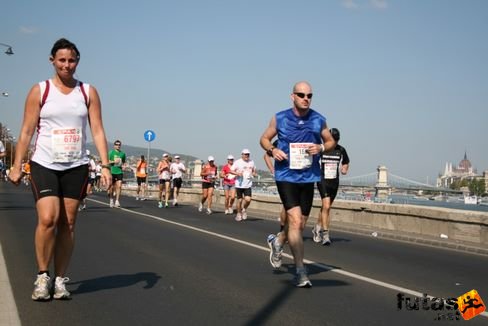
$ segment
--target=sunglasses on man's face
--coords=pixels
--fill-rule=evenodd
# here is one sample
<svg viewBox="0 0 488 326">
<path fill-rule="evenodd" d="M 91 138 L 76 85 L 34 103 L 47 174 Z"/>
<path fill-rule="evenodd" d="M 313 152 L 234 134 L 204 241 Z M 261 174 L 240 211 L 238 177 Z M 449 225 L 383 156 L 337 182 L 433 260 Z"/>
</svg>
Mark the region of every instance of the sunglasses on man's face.
<svg viewBox="0 0 488 326">
<path fill-rule="evenodd" d="M 306 99 L 311 99 L 313 95 L 313 93 L 309 93 L 307 94 L 299 92 L 295 92 L 297 93 L 293 93 L 300 98 L 302 98 L 302 99 L 306 97 L 308 98 Z"/>
</svg>

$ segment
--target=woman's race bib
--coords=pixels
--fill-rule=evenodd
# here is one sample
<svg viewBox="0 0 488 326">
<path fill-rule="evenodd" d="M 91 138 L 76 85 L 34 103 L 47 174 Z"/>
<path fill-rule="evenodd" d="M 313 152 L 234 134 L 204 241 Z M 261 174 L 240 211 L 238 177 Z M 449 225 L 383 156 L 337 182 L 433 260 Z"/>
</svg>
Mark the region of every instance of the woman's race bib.
<svg viewBox="0 0 488 326">
<path fill-rule="evenodd" d="M 169 180 L 170 179 L 170 175 L 169 171 L 165 170 L 163 171 L 162 171 L 161 175 L 161 179 L 165 180 Z"/>
<path fill-rule="evenodd" d="M 73 128 L 64 128 L 52 129 L 51 133 L 52 155 L 52 159 L 53 163 L 69 163 L 77 161 L 82 158 L 82 132 L 81 128 L 71 127 Z"/>
</svg>

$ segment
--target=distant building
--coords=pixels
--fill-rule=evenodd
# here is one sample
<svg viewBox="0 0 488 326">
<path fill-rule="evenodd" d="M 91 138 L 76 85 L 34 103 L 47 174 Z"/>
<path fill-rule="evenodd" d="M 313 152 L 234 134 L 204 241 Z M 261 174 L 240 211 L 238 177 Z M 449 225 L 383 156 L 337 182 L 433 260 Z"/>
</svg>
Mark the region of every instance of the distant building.
<svg viewBox="0 0 488 326">
<path fill-rule="evenodd" d="M 437 187 L 443 187 L 448 188 L 456 181 L 460 181 L 465 179 L 472 180 L 481 177 L 477 175 L 477 171 L 472 165 L 465 151 L 464 157 L 459 163 L 457 167 L 453 167 L 452 163 L 447 162 L 445 166 L 444 173 L 437 178 Z"/>
<path fill-rule="evenodd" d="M 486 170 L 483 172 L 483 176 L 485 183 L 485 193 L 488 193 L 488 170 Z"/>
</svg>

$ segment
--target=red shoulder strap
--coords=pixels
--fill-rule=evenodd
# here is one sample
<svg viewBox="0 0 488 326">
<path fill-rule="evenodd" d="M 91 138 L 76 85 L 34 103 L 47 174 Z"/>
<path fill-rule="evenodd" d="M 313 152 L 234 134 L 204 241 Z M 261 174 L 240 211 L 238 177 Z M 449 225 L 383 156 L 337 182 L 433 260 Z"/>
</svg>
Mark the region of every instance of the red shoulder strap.
<svg viewBox="0 0 488 326">
<path fill-rule="evenodd" d="M 44 92 L 42 96 L 41 103 L 41 109 L 45 103 L 47 99 L 50 87 L 50 85 L 49 80 L 47 80 L 45 81 L 46 85 Z"/>
<path fill-rule="evenodd" d="M 49 93 L 50 87 L 50 85 L 49 80 L 47 80 L 45 81 L 46 85 L 44 92 L 42 96 L 41 103 L 41 108 L 43 107 L 47 99 Z M 83 88 L 83 84 L 80 80 L 80 87 L 83 97 L 84 97 L 86 106 L 88 107 L 88 97 L 86 93 L 84 86 Z"/>
<path fill-rule="evenodd" d="M 83 82 L 79 81 L 81 82 L 79 82 L 81 91 L 83 96 L 85 100 L 85 103 L 88 109 L 88 97 L 85 90 L 83 86 Z"/>
</svg>

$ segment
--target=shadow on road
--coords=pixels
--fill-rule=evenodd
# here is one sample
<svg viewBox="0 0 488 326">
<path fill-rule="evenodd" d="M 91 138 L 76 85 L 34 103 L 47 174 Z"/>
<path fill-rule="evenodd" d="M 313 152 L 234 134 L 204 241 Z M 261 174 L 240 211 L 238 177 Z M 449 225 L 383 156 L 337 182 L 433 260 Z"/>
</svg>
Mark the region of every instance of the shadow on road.
<svg viewBox="0 0 488 326">
<path fill-rule="evenodd" d="M 271 319 L 273 315 L 277 313 L 282 305 L 299 291 L 307 291 L 312 289 L 302 289 L 296 288 L 291 280 L 289 281 L 283 281 L 283 287 L 281 291 L 275 294 L 273 298 L 259 311 L 254 316 L 254 317 L 245 324 L 247 326 L 264 325 Z M 349 283 L 337 280 L 312 280 L 313 284 L 313 288 L 344 286 L 348 286 Z M 295 264 L 283 264 L 281 269 L 272 271 L 275 274 L 288 274 L 295 275 Z M 321 267 L 311 264 L 306 265 L 309 275 L 323 273 L 328 271 Z"/>
<path fill-rule="evenodd" d="M 332 242 L 332 243 L 339 242 L 351 242 L 352 240 L 348 238 L 345 238 L 332 236 L 330 238 Z M 313 237 L 312 236 L 308 236 L 304 235 L 303 237 L 303 241 L 306 242 L 311 242 L 313 241 Z"/>
<path fill-rule="evenodd" d="M 76 290 L 71 291 L 72 294 L 78 294 L 94 292 L 104 290 L 117 288 L 128 287 L 136 284 L 140 282 L 145 283 L 143 289 L 149 289 L 153 287 L 157 283 L 161 276 L 151 272 L 140 272 L 142 273 L 130 274 L 126 274 L 106 276 L 92 279 L 75 282 L 71 282 L 67 284 L 74 285 L 80 284 Z"/>
</svg>

